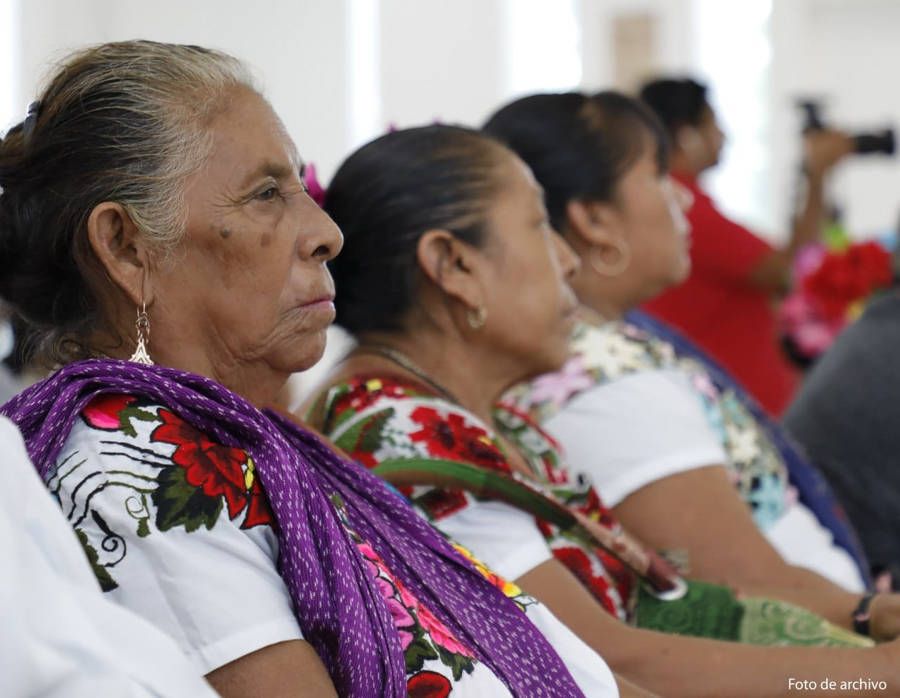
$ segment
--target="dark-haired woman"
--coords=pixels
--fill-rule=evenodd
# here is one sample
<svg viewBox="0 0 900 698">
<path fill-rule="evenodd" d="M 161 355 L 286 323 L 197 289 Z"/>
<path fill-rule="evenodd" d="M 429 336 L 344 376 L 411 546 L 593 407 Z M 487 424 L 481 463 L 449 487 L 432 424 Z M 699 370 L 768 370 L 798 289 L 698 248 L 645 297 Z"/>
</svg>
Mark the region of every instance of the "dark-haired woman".
<svg viewBox="0 0 900 698">
<path fill-rule="evenodd" d="M 637 101 L 617 93 L 540 95 L 519 99 L 497 112 L 485 127 L 525 157 L 543 186 L 555 225 L 584 261 L 573 283 L 585 312 L 572 343 L 575 357 L 563 372 L 547 376 L 507 397 L 539 418 L 562 443 L 572 468 L 589 475 L 628 528 L 656 549 L 680 549 L 695 576 L 739 585 L 778 588 L 780 597 L 797 600 L 845 627 L 855 627 L 854 614 L 864 605 L 882 629 L 896 627 L 897 597 L 864 595 L 860 574 L 847 551 L 837 546 L 806 506 L 792 498 L 785 459 L 797 456 L 732 383 L 719 390 L 702 363 L 680 357 L 669 343 L 620 321 L 627 311 L 684 276 L 687 266 L 685 234 L 670 211 L 664 135 L 654 117 Z"/>
<path fill-rule="evenodd" d="M 554 442 L 522 414 L 511 412 L 497 419 L 495 402 L 510 385 L 564 363 L 575 316 L 575 298 L 567 282 L 578 272 L 577 258 L 550 226 L 539 185 L 521 161 L 498 143 L 459 128 L 435 126 L 391 133 L 361 148 L 343 163 L 330 185 L 324 206 L 343 228 L 346 244 L 341 256 L 333 261 L 339 322 L 356 336 L 360 345 L 337 367 L 307 414 L 353 457 L 370 466 L 460 482 L 459 473 L 483 473 L 484 480 L 527 483 L 565 503 L 571 515 L 584 526 L 609 532 L 614 540 L 603 550 L 495 497 L 472 496 L 466 487 L 419 481 L 404 492 L 431 522 L 545 603 L 627 678 L 667 695 L 787 695 L 790 676 L 856 676 L 861 670 L 889 681 L 900 680 L 892 663 L 898 644 L 885 644 L 872 649 L 800 648 L 767 649 L 638 630 L 623 622 L 634 610 L 632 603 L 637 579 L 619 545 L 624 534 L 587 482 L 573 479 L 561 463 Z M 759 642 L 789 639 L 793 629 L 749 623 L 733 638 Z M 807 642 L 858 644 L 859 639 L 813 621 Z M 710 631 L 699 618 L 689 630 Z"/>
<path fill-rule="evenodd" d="M 333 283 L 325 265 L 342 247 L 340 231 L 306 194 L 297 149 L 241 64 L 229 56 L 200 48 L 138 41 L 102 45 L 77 54 L 61 68 L 30 112 L 0 143 L 0 259 L 0 293 L 38 329 L 47 356 L 64 366 L 2 407 L 25 436 L 29 454 L 75 530 L 103 588 L 115 599 L 172 636 L 200 674 L 225 696 L 546 696 L 618 695 L 606 664 L 541 606 L 456 550 L 383 483 L 291 420 L 268 409 L 288 376 L 318 361 L 333 314 Z"/>
</svg>

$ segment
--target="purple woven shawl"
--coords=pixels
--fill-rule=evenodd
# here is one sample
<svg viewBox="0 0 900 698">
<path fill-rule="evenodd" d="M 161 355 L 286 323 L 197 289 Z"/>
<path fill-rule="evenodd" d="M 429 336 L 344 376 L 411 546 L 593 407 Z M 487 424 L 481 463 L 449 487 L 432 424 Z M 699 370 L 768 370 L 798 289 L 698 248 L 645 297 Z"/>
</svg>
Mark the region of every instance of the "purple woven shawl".
<svg viewBox="0 0 900 698">
<path fill-rule="evenodd" d="M 364 698 L 407 695 L 404 655 L 391 616 L 362 558 L 341 523 L 328 495 L 336 493 L 343 499 L 352 527 L 373 546 L 396 576 L 518 696 L 582 696 L 561 659 L 519 608 L 485 579 L 404 501 L 364 468 L 336 454 L 315 435 L 272 411 L 262 411 L 211 379 L 163 367 L 147 367 L 126 361 L 90 360 L 71 364 L 25 391 L 0 408 L 21 429 L 31 458 L 43 476 L 53 466 L 82 408 L 99 394 L 126 394 L 144 397 L 163 405 L 220 444 L 244 449 L 253 459 L 278 523 L 280 548 L 279 571 L 289 589 L 302 633 L 322 658 L 340 695 Z"/>
</svg>

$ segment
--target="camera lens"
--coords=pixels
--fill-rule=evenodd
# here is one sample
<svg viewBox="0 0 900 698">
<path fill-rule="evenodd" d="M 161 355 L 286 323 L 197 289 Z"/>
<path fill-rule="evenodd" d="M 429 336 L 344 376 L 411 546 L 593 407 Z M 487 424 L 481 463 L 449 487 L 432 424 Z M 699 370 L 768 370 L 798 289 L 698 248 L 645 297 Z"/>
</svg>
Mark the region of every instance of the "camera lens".
<svg viewBox="0 0 900 698">
<path fill-rule="evenodd" d="M 878 132 L 862 133 L 854 135 L 855 147 L 856 154 L 876 154 L 893 155 L 895 152 L 895 137 L 893 129 L 886 129 Z"/>
</svg>

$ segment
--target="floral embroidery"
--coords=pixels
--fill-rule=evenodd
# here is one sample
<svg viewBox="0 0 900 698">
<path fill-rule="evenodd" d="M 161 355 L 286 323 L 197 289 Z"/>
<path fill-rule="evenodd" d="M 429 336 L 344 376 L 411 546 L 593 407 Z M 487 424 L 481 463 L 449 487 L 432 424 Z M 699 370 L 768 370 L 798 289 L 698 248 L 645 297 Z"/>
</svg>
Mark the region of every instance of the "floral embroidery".
<svg viewBox="0 0 900 698">
<path fill-rule="evenodd" d="M 574 331 L 571 345 L 575 356 L 564 371 L 569 373 L 561 380 L 569 387 L 567 398 L 560 400 L 561 394 L 550 394 L 545 385 L 555 378 L 543 376 L 530 385 L 517 386 L 505 399 L 529 412 L 542 423 L 559 411 L 568 399 L 591 386 L 612 382 L 623 376 L 650 370 L 673 368 L 684 372 L 702 403 L 711 426 L 719 434 L 736 487 L 751 509 L 756 522 L 763 530 L 782 516 L 788 504 L 788 477 L 786 467 L 776 447 L 732 390 L 719 391 L 700 362 L 690 358 L 677 356 L 671 345 L 628 323 L 611 323 L 598 327 L 582 323 Z M 577 384 L 585 387 L 576 390 Z"/>
<path fill-rule="evenodd" d="M 551 494 L 572 509 L 577 510 L 613 531 L 621 527 L 586 476 L 573 481 L 560 459 L 560 446 L 552 437 L 541 429 L 531 416 L 506 403 L 495 406 L 494 418 L 500 432 L 517 446 L 532 470 L 546 485 Z M 538 526 L 548 543 L 555 557 L 568 567 L 596 597 L 607 611 L 623 620 L 628 618 L 634 602 L 636 588 L 634 574 L 615 557 L 602 549 L 586 547 L 582 541 L 571 538 L 554 526 L 544 521 L 538 521 Z"/>
<path fill-rule="evenodd" d="M 430 407 L 418 407 L 411 414 L 411 419 L 422 427 L 410 435 L 410 439 L 415 443 L 424 442 L 430 454 L 436 457 L 471 463 L 484 467 L 509 472 L 509 467 L 504 456 L 484 429 L 468 424 L 464 417 L 458 413 L 442 414 Z"/>
<path fill-rule="evenodd" d="M 439 397 L 408 392 L 397 383 L 391 396 L 379 386 L 377 398 L 362 398 L 356 391 L 372 378 L 334 387 L 329 392 L 331 403 L 326 405 L 324 425 L 338 425 L 334 430 L 324 429 L 341 448 L 353 452 L 363 464 L 370 465 L 397 458 L 434 458 L 464 462 L 510 474 L 512 470 L 495 436 L 470 415 Z M 533 473 L 527 483 L 542 490 L 609 527 L 616 528 L 618 524 L 587 480 L 572 481 L 559 459 L 558 445 L 528 415 L 512 406 L 505 405 L 495 412 L 495 420 L 501 432 L 517 445 Z M 581 553 L 591 558 L 594 572 L 588 587 L 614 615 L 626 619 L 635 588 L 632 572 L 602 550 L 587 548 Z M 433 521 L 438 521 L 471 505 L 476 500 L 472 494 L 458 490 L 432 487 L 415 487 L 404 494 Z M 553 526 L 536 522 L 553 553 L 565 562 L 565 551 L 582 545 L 580 541 L 568 538 Z M 489 579 L 524 608 L 530 601 L 518 589 L 473 560 L 473 564 Z M 365 408 L 356 413 L 344 397 L 354 392 L 356 403 Z"/>
<path fill-rule="evenodd" d="M 214 442 L 167 409 L 160 409 L 158 415 L 162 423 L 152 432 L 151 441 L 175 445 L 177 450 L 171 455 L 172 462 L 184 469 L 183 478 L 185 483 L 194 488 L 199 488 L 208 499 L 219 501 L 223 496 L 227 505 L 229 518 L 234 519 L 246 509 L 247 513 L 241 528 L 250 528 L 257 525 L 271 525 L 274 520 L 252 460 L 243 450 L 224 446 Z M 167 494 L 157 492 L 155 498 L 165 520 L 170 499 Z M 160 474 L 161 486 L 176 487 L 179 483 L 179 477 L 172 473 Z M 206 525 L 210 529 L 216 518 L 207 518 Z"/>
<path fill-rule="evenodd" d="M 405 655 L 407 674 L 422 671 L 425 661 L 438 659 L 452 670 L 454 680 L 459 680 L 463 672 L 470 673 L 474 670 L 474 656 L 431 611 L 407 590 L 400 580 L 393 576 L 378 555 L 367 542 L 359 541 L 356 546 L 365 560 L 392 617 L 399 634 L 401 646 Z"/>
<path fill-rule="evenodd" d="M 409 698 L 446 698 L 450 693 L 452 689 L 450 682 L 445 676 L 431 671 L 422 671 L 410 677 L 407 683 L 407 690 Z"/>
<path fill-rule="evenodd" d="M 505 579 L 491 570 L 481 561 L 477 558 L 465 547 L 455 542 L 451 541 L 452 547 L 464 557 L 471 562 L 478 572 L 507 597 L 516 602 L 520 609 L 524 611 L 527 607 L 537 602 L 534 599 L 526 594 L 518 585 Z"/>
</svg>

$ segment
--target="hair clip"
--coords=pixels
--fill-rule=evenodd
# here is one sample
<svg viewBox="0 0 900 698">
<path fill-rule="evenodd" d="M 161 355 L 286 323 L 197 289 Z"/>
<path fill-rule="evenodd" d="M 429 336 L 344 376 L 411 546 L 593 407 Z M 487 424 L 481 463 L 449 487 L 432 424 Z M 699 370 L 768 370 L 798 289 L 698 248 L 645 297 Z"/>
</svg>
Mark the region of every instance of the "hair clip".
<svg viewBox="0 0 900 698">
<path fill-rule="evenodd" d="M 41 102 L 38 100 L 30 103 L 27 110 L 27 114 L 23 124 L 23 135 L 26 140 L 30 139 L 32 133 L 41 107 Z"/>
</svg>

